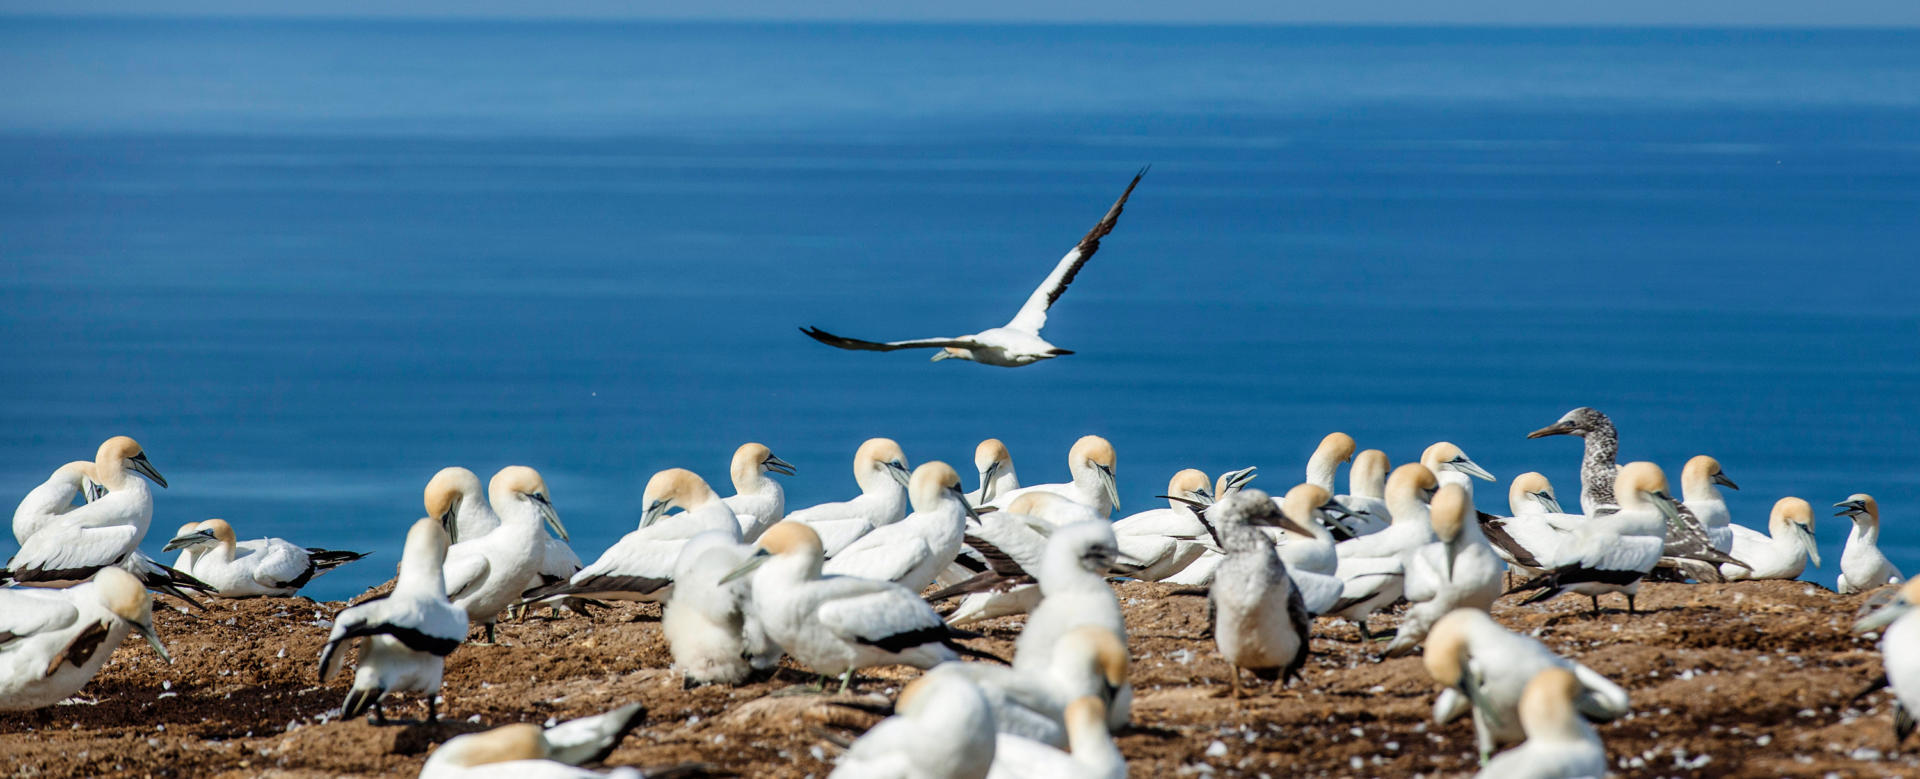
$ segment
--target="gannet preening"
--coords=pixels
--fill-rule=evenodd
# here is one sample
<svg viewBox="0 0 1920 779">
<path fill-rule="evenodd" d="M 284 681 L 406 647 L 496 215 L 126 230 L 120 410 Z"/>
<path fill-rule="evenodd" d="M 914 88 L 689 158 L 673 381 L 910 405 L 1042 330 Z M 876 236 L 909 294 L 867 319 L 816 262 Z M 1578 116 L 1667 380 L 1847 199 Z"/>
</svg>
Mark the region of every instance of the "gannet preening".
<svg viewBox="0 0 1920 779">
<path fill-rule="evenodd" d="M 1097 625 L 1125 638 L 1124 619 L 1116 596 L 1106 580 L 1121 555 L 1110 523 L 1089 520 L 1062 526 L 1052 532 L 1036 575 L 1042 599 L 1029 618 L 1017 640 L 1013 667 L 1023 670 L 1044 668 L 1050 663 L 1054 646 L 1066 632 L 1083 625 Z"/>
<path fill-rule="evenodd" d="M 1737 490 L 1738 486 L 1724 472 L 1718 460 L 1706 455 L 1699 455 L 1690 459 L 1683 469 L 1682 480 L 1682 505 L 1698 518 L 1715 548 L 1720 551 L 1731 553 L 1734 541 L 1734 532 L 1731 525 L 1731 515 L 1720 487 Z M 1736 553 L 1732 557 L 1748 562 Z M 1735 570 L 1746 570 L 1734 565 Z"/>
<path fill-rule="evenodd" d="M 1558 545 L 1537 560 L 1544 573 L 1508 591 L 1512 593 L 1539 590 L 1523 603 L 1538 603 L 1570 590 L 1591 597 L 1595 614 L 1599 613 L 1598 595 L 1616 591 L 1627 596 L 1629 614 L 1634 613 L 1634 601 L 1639 583 L 1661 559 L 1668 522 L 1679 515 L 1678 503 L 1669 495 L 1667 478 L 1656 464 L 1637 461 L 1621 467 L 1615 485 L 1617 510 L 1590 517 L 1576 525 Z"/>
<path fill-rule="evenodd" d="M 995 721 L 984 694 L 957 668 L 943 665 L 904 686 L 894 705 L 894 715 L 874 726 L 849 747 L 830 776 L 845 779 L 982 779 L 995 761 Z"/>
<path fill-rule="evenodd" d="M 599 715 L 572 720 L 547 728 L 527 723 L 511 724 L 478 733 L 455 736 L 430 754 L 420 770 L 421 779 L 451 779 L 489 777 L 504 779 L 570 779 L 607 776 L 645 776 L 625 769 L 607 775 L 574 767 L 604 760 L 630 732 L 640 725 L 646 712 L 638 702 Z"/>
<path fill-rule="evenodd" d="M 1574 435 L 1584 439 L 1584 450 L 1581 471 L 1582 490 L 1581 501 L 1583 513 L 1591 517 L 1601 506 L 1614 504 L 1614 483 L 1618 468 L 1616 464 L 1618 440 L 1614 425 L 1606 415 L 1590 407 L 1579 407 L 1568 412 L 1552 425 L 1529 433 L 1527 438 L 1533 439 L 1556 435 Z"/>
<path fill-rule="evenodd" d="M 724 584 L 719 582 L 753 554 L 753 548 L 720 531 L 709 531 L 696 536 L 683 547 L 674 568 L 675 586 L 664 607 L 660 630 L 668 641 L 675 668 L 682 672 L 686 687 L 712 683 L 740 684 L 756 670 L 773 667 L 782 651 L 767 638 L 751 608 L 751 582 L 743 578 Z"/>
<path fill-rule="evenodd" d="M 974 461 L 978 473 L 980 488 L 966 494 L 971 505 L 985 505 L 998 496 L 1019 488 L 1019 482 L 1010 453 L 998 438 L 990 438 L 983 441 L 977 446 Z"/>
<path fill-rule="evenodd" d="M 1843 509 L 1835 516 L 1848 516 L 1853 524 L 1841 557 L 1841 569 L 1836 588 L 1843 595 L 1871 590 L 1904 579 L 1901 573 L 1877 546 L 1880 530 L 1880 514 L 1877 502 L 1871 495 L 1855 494 L 1834 506 Z"/>
<path fill-rule="evenodd" d="M 994 711 L 995 730 L 1059 747 L 1068 746 L 1065 713 L 1070 702 L 1091 695 L 1108 706 L 1108 727 L 1115 728 L 1125 726 L 1130 709 L 1129 687 L 1130 659 L 1123 639 L 1108 629 L 1087 624 L 1067 632 L 1055 647 L 1051 664 L 1043 669 L 1022 671 L 991 663 L 954 663 L 941 668 L 959 670 L 978 685 Z"/>
<path fill-rule="evenodd" d="M 1312 616 L 1273 545 L 1256 527 L 1276 527 L 1305 535 L 1309 532 L 1284 514 L 1265 492 L 1249 488 L 1226 498 L 1209 510 L 1207 518 L 1215 522 L 1226 557 L 1217 570 L 1208 591 L 1215 644 L 1228 664 L 1232 698 L 1241 698 L 1240 671 L 1246 669 L 1265 682 L 1279 682 L 1283 687 L 1299 675 L 1308 655 Z M 1325 488 L 1309 485 L 1325 496 Z"/>
<path fill-rule="evenodd" d="M 842 349 L 880 351 L 920 348 L 940 348 L 931 361 L 955 358 L 1003 367 L 1017 367 L 1073 353 L 1049 344 L 1039 335 L 1046 322 L 1049 308 L 1066 290 L 1080 270 L 1098 250 L 1101 240 L 1112 231 L 1130 194 L 1146 171 L 1143 167 L 1108 212 L 1057 265 L 1007 324 L 972 334 L 949 338 L 929 338 L 889 342 L 873 342 L 837 336 L 816 328 L 801 328 L 802 332 L 822 343 Z"/>
<path fill-rule="evenodd" d="M 987 504 L 1002 508 L 1020 495 L 1036 492 L 1052 493 L 1088 507 L 1100 518 L 1106 518 L 1120 505 L 1115 474 L 1117 463 L 1114 447 L 1106 439 L 1096 435 L 1086 435 L 1077 440 L 1069 450 L 1068 465 L 1072 481 L 1065 483 L 1034 485 L 999 494 Z"/>
<path fill-rule="evenodd" d="M 1732 525 L 1731 555 L 1753 567 L 1751 571 L 1729 563 L 1720 566 L 1720 572 L 1728 581 L 1753 579 L 1796 579 L 1804 572 L 1807 560 L 1811 559 L 1816 567 L 1821 564 L 1814 532 L 1814 516 L 1809 502 L 1795 497 L 1785 497 L 1775 503 L 1769 518 L 1769 536 L 1740 525 Z"/>
<path fill-rule="evenodd" d="M 1356 449 L 1356 443 L 1350 435 L 1337 431 L 1324 436 L 1309 459 L 1305 471 L 1305 483 L 1312 484 L 1326 490 L 1330 494 L 1334 491 L 1336 474 L 1339 466 L 1350 461 L 1353 457 Z"/>
<path fill-rule="evenodd" d="M 1112 740 L 1105 709 L 1097 697 L 1083 697 L 1067 706 L 1065 718 L 1070 751 L 1063 752 L 1047 744 L 1004 733 L 997 737 L 992 769 L 986 776 L 1007 779 L 1123 779 L 1128 775 L 1125 758 Z"/>
<path fill-rule="evenodd" d="M 964 543 L 985 560 L 988 570 L 932 594 L 928 599 L 935 602 L 958 595 L 966 596 L 947 619 L 949 624 L 959 626 L 996 617 L 1030 612 L 1041 600 L 1041 592 L 1035 583 L 1055 524 L 1044 519 L 1039 515 L 1067 513 L 1067 507 L 1084 507 L 1051 493 L 1033 492 L 1017 497 L 1000 510 L 974 516 L 963 537 Z"/>
<path fill-rule="evenodd" d="M 102 567 L 86 582 L 63 589 L 0 588 L 0 710 L 27 710 L 52 705 L 78 692 L 106 662 L 130 632 L 142 635 L 163 660 L 172 661 L 153 628 L 150 596 L 139 580 L 119 567 Z"/>
<path fill-rule="evenodd" d="M 1575 700 L 1576 707 L 1589 721 L 1606 722 L 1624 715 L 1630 710 L 1627 691 L 1583 665 L 1557 655 L 1535 638 L 1508 631 L 1483 611 L 1462 608 L 1440 619 L 1429 634 L 1422 662 L 1432 677 L 1445 688 L 1433 703 L 1433 719 L 1441 725 L 1471 711 L 1477 745 L 1483 760 L 1497 747 L 1518 742 L 1526 736 L 1518 710 L 1527 684 L 1541 672 L 1555 667 L 1573 673 L 1584 691 Z"/>
<path fill-rule="evenodd" d="M 913 512 L 900 521 L 878 528 L 856 540 L 826 562 L 822 572 L 829 575 L 891 581 L 917 593 L 929 585 L 960 551 L 968 518 L 978 519 L 965 497 L 958 473 L 944 462 L 931 461 L 914 470 L 909 483 L 909 495 Z"/>
<path fill-rule="evenodd" d="M 1436 540 L 1430 521 L 1428 503 L 1438 486 L 1438 478 L 1432 470 L 1418 462 L 1397 467 L 1389 479 L 1386 489 L 1393 524 L 1380 532 L 1341 542 L 1335 547 L 1339 560 L 1336 575 L 1344 582 L 1341 598 L 1323 614 L 1340 617 L 1356 623 L 1364 640 L 1373 640 L 1366 621 L 1372 613 L 1389 606 L 1400 598 L 1404 591 L 1405 559 L 1412 551 Z"/>
<path fill-rule="evenodd" d="M 425 694 L 429 722 L 438 718 L 435 698 L 441 687 L 445 659 L 466 639 L 468 615 L 448 600 L 442 569 L 449 548 L 448 537 L 438 519 L 426 518 L 415 522 L 408 533 L 394 589 L 390 594 L 366 600 L 339 613 L 319 658 L 320 680 L 326 682 L 339 672 L 345 663 L 344 642 L 357 639 L 359 659 L 353 682 L 343 705 L 343 716 L 351 719 L 371 709 L 378 722 L 386 721 L 379 702 L 388 692 L 411 691 Z"/>
<path fill-rule="evenodd" d="M 1201 470 L 1185 469 L 1174 474 L 1167 487 L 1168 507 L 1151 509 L 1116 520 L 1112 525 L 1122 554 L 1142 562 L 1144 567 L 1133 576 L 1144 581 L 1159 581 L 1180 572 L 1208 550 L 1204 542 L 1209 533 L 1191 503 L 1210 503 L 1213 497 L 1211 480 Z"/>
<path fill-rule="evenodd" d="M 1585 688 L 1572 672 L 1561 668 L 1549 668 L 1536 675 L 1524 688 L 1517 712 L 1526 740 L 1520 746 L 1491 758 L 1477 776 L 1483 779 L 1582 779 L 1605 776 L 1608 772 L 1606 753 L 1595 731 L 1577 709 L 1577 701 L 1586 694 Z"/>
<path fill-rule="evenodd" d="M 500 526 L 500 519 L 487 501 L 487 495 L 477 475 L 467 468 L 452 465 L 439 471 L 428 482 L 423 492 L 423 501 L 427 516 L 441 521 L 453 544 L 485 535 Z"/>
<path fill-rule="evenodd" d="M 91 477 L 108 492 L 96 500 L 63 512 L 58 518 L 43 524 L 25 540 L 0 577 L 25 586 L 61 587 L 87 580 L 102 567 L 122 564 L 137 549 L 147 530 L 153 513 L 152 495 L 141 475 L 164 487 L 167 482 L 158 474 L 137 442 L 126 436 L 114 436 L 98 446 Z"/>
<path fill-rule="evenodd" d="M 564 540 L 569 536 L 551 502 L 547 485 L 537 471 L 527 466 L 507 466 L 494 475 L 489 484 L 489 501 L 500 518 L 500 526 L 483 535 L 449 546 L 444 564 L 446 591 L 454 605 L 465 611 L 470 621 L 484 625 L 487 643 L 494 643 L 497 616 L 518 601 L 544 558 L 545 524 Z"/>
<path fill-rule="evenodd" d="M 1405 596 L 1411 603 L 1385 653 L 1390 658 L 1409 654 L 1426 637 L 1433 622 L 1461 607 L 1489 611 L 1502 592 L 1502 564 L 1482 534 L 1479 522 L 1470 513 L 1471 498 L 1458 483 L 1442 486 L 1430 504 L 1430 522 L 1438 540 L 1413 551 L 1406 559 Z"/>
<path fill-rule="evenodd" d="M 742 540 L 751 543 L 769 526 L 785 519 L 785 499 L 783 487 L 775 480 L 767 476 L 769 472 L 792 476 L 796 472 L 794 467 L 774 454 L 766 445 L 750 442 L 739 446 L 730 464 L 730 476 L 736 495 L 723 499 L 739 521 Z"/>
<path fill-rule="evenodd" d="M 1896 698 L 1894 710 L 1895 745 L 1899 746 L 1916 729 L 1916 717 L 1920 715 L 1920 608 L 1920 580 L 1900 587 L 1889 602 L 1856 622 L 1854 629 L 1860 633 L 1885 628 L 1880 644 L 1885 670 L 1884 685 L 1891 688 Z M 1881 684 L 1876 681 L 1862 696 L 1879 688 Z"/>
<path fill-rule="evenodd" d="M 17 543 L 23 545 L 29 537 L 42 528 L 55 521 L 75 507 L 75 499 L 82 496 L 85 484 L 90 483 L 93 463 L 85 461 L 74 461 L 61 466 L 52 473 L 47 480 L 30 491 L 19 503 L 13 516 L 12 530 Z"/>
<path fill-rule="evenodd" d="M 818 535 L 807 525 L 789 520 L 774 525 L 757 541 L 755 554 L 720 580 L 722 585 L 752 574 L 753 609 L 767 635 L 797 661 L 822 676 L 842 675 L 841 691 L 848 687 L 855 669 L 896 664 L 927 668 L 958 658 L 959 654 L 984 655 L 959 643 L 956 639 L 971 635 L 952 630 L 917 593 L 892 582 L 841 576 L 822 576 L 823 551 Z"/>
<path fill-rule="evenodd" d="M 1349 494 L 1335 496 L 1335 500 L 1348 512 L 1348 517 L 1340 523 L 1352 534 L 1362 535 L 1384 529 L 1390 520 L 1390 510 L 1385 501 L 1385 486 L 1390 470 L 1390 462 L 1385 453 L 1377 449 L 1368 449 L 1354 455 L 1348 472 Z"/>
<path fill-rule="evenodd" d="M 821 504 L 790 513 L 784 520 L 808 524 L 821 538 L 826 555 L 831 556 L 874 528 L 898 521 L 905 516 L 908 504 L 906 487 L 910 474 L 908 461 L 897 443 L 888 438 L 873 438 L 863 442 L 853 457 L 853 473 L 862 493 L 849 501 Z"/>
<path fill-rule="evenodd" d="M 239 542 L 230 524 L 223 519 L 210 519 L 195 524 L 192 530 L 177 535 L 167 543 L 163 551 L 181 550 L 193 554 L 186 572 L 215 588 L 214 594 L 229 598 L 269 596 L 280 597 L 292 596 L 315 576 L 364 557 L 367 553 L 299 547 L 283 539 L 269 538 Z"/>
<path fill-rule="evenodd" d="M 665 601 L 671 596 L 675 563 L 688 540 L 703 532 L 718 531 L 737 541 L 741 529 L 733 512 L 700 476 L 682 468 L 670 468 L 654 474 L 644 489 L 641 502 L 645 507 L 638 529 L 625 535 L 591 564 L 568 579 L 527 590 L 522 597 L 535 601 L 562 595 L 647 602 Z M 681 509 L 680 513 L 668 515 L 668 510 Z"/>
<path fill-rule="evenodd" d="M 1294 486 L 1280 503 L 1280 509 L 1295 527 L 1282 528 L 1283 541 L 1278 547 L 1278 553 L 1296 590 L 1298 590 L 1309 613 L 1317 615 L 1331 609 L 1344 594 L 1345 582 L 1338 577 L 1339 562 L 1333 537 L 1327 528 L 1333 522 L 1332 513 L 1342 510 L 1322 488 L 1308 483 Z"/>
</svg>

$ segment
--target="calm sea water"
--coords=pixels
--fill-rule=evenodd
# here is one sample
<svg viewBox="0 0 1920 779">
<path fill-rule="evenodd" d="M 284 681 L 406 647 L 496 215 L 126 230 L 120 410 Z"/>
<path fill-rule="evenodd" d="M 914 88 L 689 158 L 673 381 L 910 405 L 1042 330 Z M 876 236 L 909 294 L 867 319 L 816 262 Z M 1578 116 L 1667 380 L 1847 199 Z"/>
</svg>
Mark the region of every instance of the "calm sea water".
<svg viewBox="0 0 1920 779">
<path fill-rule="evenodd" d="M 1065 447 L 1086 432 L 1118 445 L 1125 510 L 1149 508 L 1174 469 L 1262 465 L 1267 489 L 1289 487 L 1320 435 L 1339 428 L 1405 462 L 1432 440 L 1452 439 L 1502 478 L 1540 469 L 1574 500 L 1579 442 L 1522 438 L 1576 404 L 1603 408 L 1621 425 L 1624 455 L 1677 469 L 1693 453 L 1714 453 L 1744 489 L 1731 497 L 1737 521 L 1762 527 L 1773 500 L 1791 493 L 1823 506 L 1862 490 L 1883 499 L 1891 555 L 1911 573 L 1920 563 L 1920 33 L 1888 32 L 428 23 L 0 20 L 0 493 L 17 496 L 112 433 L 134 434 L 175 486 L 158 492 L 151 553 L 182 523 L 219 515 L 242 532 L 379 554 L 316 581 L 312 595 L 341 598 L 389 576 L 426 479 L 442 465 L 539 467 L 587 559 L 635 526 L 643 481 L 661 467 L 690 466 L 724 487 L 731 449 L 758 439 L 801 468 L 787 485 L 792 506 L 850 496 L 849 456 L 866 436 L 896 437 L 913 459 L 967 464 L 981 436 L 1006 439 L 1029 483 L 1063 478 Z M 1146 162 L 1153 164 L 1113 237 L 1056 308 L 1046 335 L 1078 355 L 1018 371 L 824 348 L 795 332 L 803 324 L 875 339 L 960 333 L 999 324 Z M 1831 585 L 1847 522 L 1823 519 L 1820 530 Z"/>
</svg>

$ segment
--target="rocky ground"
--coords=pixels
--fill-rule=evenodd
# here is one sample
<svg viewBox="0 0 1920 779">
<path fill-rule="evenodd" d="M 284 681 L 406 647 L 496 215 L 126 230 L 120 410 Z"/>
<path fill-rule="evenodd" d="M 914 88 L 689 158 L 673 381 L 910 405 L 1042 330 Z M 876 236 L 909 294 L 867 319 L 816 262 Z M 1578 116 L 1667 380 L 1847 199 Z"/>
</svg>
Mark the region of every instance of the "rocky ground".
<svg viewBox="0 0 1920 779">
<path fill-rule="evenodd" d="M 772 696 L 799 676 L 742 687 L 683 690 L 661 636 L 656 605 L 624 605 L 591 618 L 532 619 L 503 626 L 501 646 L 464 646 L 448 662 L 442 724 L 379 727 L 333 719 L 349 677 L 318 685 L 315 658 L 339 603 L 269 599 L 215 602 L 208 612 L 158 614 L 159 630 L 177 662 L 164 665 L 144 643 L 127 643 L 78 699 L 34 713 L 0 713 L 0 763 L 17 776 L 398 776 L 415 774 L 429 749 L 453 735 L 511 722 L 582 716 L 636 700 L 648 707 L 647 722 L 611 756 L 608 765 L 660 766 L 695 761 L 745 777 L 825 776 L 838 751 L 821 731 L 861 721 L 818 695 Z M 1499 606 L 1495 617 L 1624 684 L 1632 693 L 1636 714 L 1599 729 L 1621 777 L 1920 776 L 1920 742 L 1895 750 L 1886 692 L 1851 706 L 1848 700 L 1881 671 L 1874 643 L 1847 631 L 1865 596 L 1844 597 L 1804 582 L 1755 582 L 1720 585 L 1650 585 L 1632 617 L 1619 608 L 1590 617 L 1586 599 L 1570 596 L 1542 606 Z M 1117 586 L 1128 614 L 1138 691 L 1132 728 L 1118 739 L 1135 776 L 1458 776 L 1477 768 L 1468 723 L 1432 726 L 1427 719 L 1435 688 L 1415 657 L 1376 663 L 1351 625 L 1321 620 L 1304 680 L 1236 702 L 1226 698 L 1225 667 L 1210 642 L 1199 638 L 1205 602 L 1159 585 L 1130 583 Z M 1022 621 L 1016 617 L 987 622 L 982 647 L 1008 657 Z M 867 675 L 857 694 L 892 695 L 913 669 L 888 669 Z M 389 713 L 418 718 L 425 710 L 409 699 Z"/>
</svg>

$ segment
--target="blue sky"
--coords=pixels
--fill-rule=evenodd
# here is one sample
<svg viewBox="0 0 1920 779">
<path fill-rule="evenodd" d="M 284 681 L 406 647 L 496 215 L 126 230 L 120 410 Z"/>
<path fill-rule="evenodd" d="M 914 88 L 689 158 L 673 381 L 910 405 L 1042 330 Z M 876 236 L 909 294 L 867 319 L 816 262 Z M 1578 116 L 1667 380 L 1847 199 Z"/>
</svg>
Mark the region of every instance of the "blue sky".
<svg viewBox="0 0 1920 779">
<path fill-rule="evenodd" d="M 254 0 L 0 0 L 0 14 L 324 16 L 464 18 L 755 19 L 833 19 L 891 21 L 961 21 L 1408 24 L 1801 26 L 1920 26 L 1920 0 L 1614 0 L 1576 3 L 1547 0 L 1350 0 L 1343 2 L 1292 0 L 1184 0 L 1176 3 L 1133 0 L 899 0 L 877 4 L 868 0 L 706 0 L 698 3 L 639 0 L 558 0 L 541 3 L 507 0 L 297 0 L 264 3 Z"/>
</svg>

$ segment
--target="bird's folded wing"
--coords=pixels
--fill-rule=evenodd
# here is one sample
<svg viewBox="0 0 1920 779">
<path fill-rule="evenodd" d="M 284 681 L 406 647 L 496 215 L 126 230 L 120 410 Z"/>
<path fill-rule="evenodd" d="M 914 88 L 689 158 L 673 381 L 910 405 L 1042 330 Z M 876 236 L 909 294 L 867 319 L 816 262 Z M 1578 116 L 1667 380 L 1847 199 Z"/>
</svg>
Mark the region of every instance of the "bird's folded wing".
<svg viewBox="0 0 1920 779">
<path fill-rule="evenodd" d="M 895 581 L 904 576 L 934 553 L 924 540 L 916 537 L 891 534 L 883 536 L 876 532 L 864 536 L 848 546 L 827 562 L 823 569 L 825 573 L 844 576 L 852 576 L 874 580 Z"/>
<path fill-rule="evenodd" d="M 142 529 L 128 525 L 85 527 L 63 524 L 44 529 L 30 538 L 11 563 L 17 573 L 29 570 L 50 572 L 69 571 L 86 571 L 85 575 L 91 575 L 91 570 L 116 563 L 137 546 Z"/>
<path fill-rule="evenodd" d="M 21 589 L 0 590 L 0 650 L 14 640 L 69 626 L 78 618 L 78 610 L 57 593 L 62 591 L 37 592 Z"/>
<path fill-rule="evenodd" d="M 1128 198 L 1146 172 L 1144 167 L 1133 179 L 1107 213 L 1058 263 L 1005 327 L 1036 334 L 1045 326 L 1048 309 L 1062 295 L 1081 269 L 1097 251 L 1101 240 L 1113 230 Z"/>
<path fill-rule="evenodd" d="M 814 327 L 802 327 L 801 332 L 822 343 L 842 349 L 876 351 L 891 351 L 904 349 L 953 347 L 969 349 L 985 348 L 984 344 L 974 340 L 949 338 L 934 338 L 916 339 L 888 342 L 876 342 L 839 336 Z"/>
<path fill-rule="evenodd" d="M 459 598 L 484 579 L 490 566 L 485 556 L 474 552 L 469 552 L 465 554 L 449 555 L 444 568 L 444 580 L 449 600 Z"/>
<path fill-rule="evenodd" d="M 287 543 L 268 544 L 264 549 L 248 557 L 258 559 L 251 573 L 252 577 L 256 582 L 269 587 L 283 587 L 306 576 L 311 568 L 310 555 L 304 550 Z"/>
<path fill-rule="evenodd" d="M 944 636 L 945 624 L 931 608 L 916 595 L 896 585 L 869 589 L 865 593 L 836 598 L 821 604 L 816 613 L 821 624 L 837 635 L 845 639 L 898 651 L 897 647 L 914 646 L 939 640 L 928 631 L 937 628 Z M 843 583 L 850 579 L 840 578 Z"/>
</svg>

